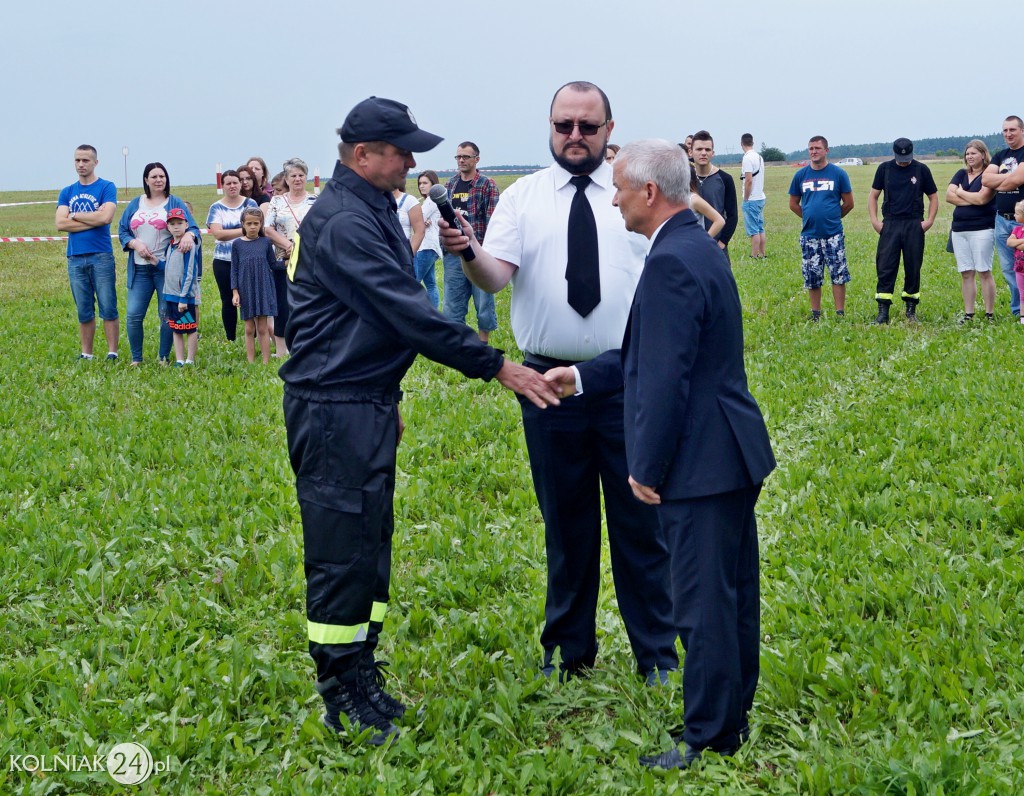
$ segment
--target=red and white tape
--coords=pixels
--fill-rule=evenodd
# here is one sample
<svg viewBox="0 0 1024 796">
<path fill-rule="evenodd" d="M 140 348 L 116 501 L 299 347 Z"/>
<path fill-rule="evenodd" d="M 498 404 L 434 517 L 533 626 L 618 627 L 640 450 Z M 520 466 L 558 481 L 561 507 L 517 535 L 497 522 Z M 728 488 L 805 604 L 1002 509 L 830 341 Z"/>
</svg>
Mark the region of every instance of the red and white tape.
<svg viewBox="0 0 1024 796">
<path fill-rule="evenodd" d="M 21 242 L 54 241 L 66 241 L 67 237 L 53 236 L 46 236 L 44 237 L 0 237 L 0 242 L 4 243 Z"/>
<path fill-rule="evenodd" d="M 18 236 L 16 237 L 0 237 L 0 243 L 29 242 L 40 242 L 67 241 L 67 236 Z M 208 229 L 200 229 L 200 233 L 204 235 L 210 234 Z M 117 235 L 112 234 L 110 237 L 115 240 Z"/>
</svg>

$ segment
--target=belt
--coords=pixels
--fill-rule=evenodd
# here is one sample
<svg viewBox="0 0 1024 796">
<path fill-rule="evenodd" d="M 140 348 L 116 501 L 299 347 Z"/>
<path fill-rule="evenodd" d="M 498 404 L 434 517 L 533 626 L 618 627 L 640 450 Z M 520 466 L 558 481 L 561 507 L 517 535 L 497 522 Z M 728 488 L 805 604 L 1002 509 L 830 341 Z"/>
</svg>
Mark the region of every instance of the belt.
<svg viewBox="0 0 1024 796">
<path fill-rule="evenodd" d="M 284 391 L 293 397 L 312 402 L 365 403 L 397 404 L 402 400 L 403 394 L 401 390 L 394 390 L 352 387 L 348 388 L 343 387 L 323 389 L 311 389 L 285 384 Z"/>
<path fill-rule="evenodd" d="M 524 360 L 526 364 L 545 368 L 566 367 L 579 364 L 580 360 L 565 360 L 553 358 L 529 352 L 524 352 Z"/>
</svg>

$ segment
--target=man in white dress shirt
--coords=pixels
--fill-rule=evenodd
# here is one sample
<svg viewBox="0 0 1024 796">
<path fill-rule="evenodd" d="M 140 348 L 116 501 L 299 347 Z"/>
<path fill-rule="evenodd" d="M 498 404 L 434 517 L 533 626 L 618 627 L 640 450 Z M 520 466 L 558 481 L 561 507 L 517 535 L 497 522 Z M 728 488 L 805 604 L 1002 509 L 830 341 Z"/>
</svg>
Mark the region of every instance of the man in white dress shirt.
<svg viewBox="0 0 1024 796">
<path fill-rule="evenodd" d="M 552 367 L 581 362 L 620 346 L 634 291 L 642 270 L 647 240 L 626 230 L 620 213 L 613 205 L 612 169 L 603 156 L 614 124 L 607 95 L 591 82 L 571 82 L 556 91 L 550 109 L 550 149 L 556 164 L 519 180 L 503 193 L 488 226 L 485 249 L 473 238 L 471 228 L 441 230 L 448 251 L 474 250 L 475 260 L 463 263 L 467 275 L 476 285 L 494 294 L 512 281 L 511 326 L 527 366 L 542 372 Z M 666 672 L 678 667 L 668 574 L 668 551 L 653 510 L 635 499 L 629 486 L 623 435 L 623 395 L 621 391 L 603 397 L 574 396 L 542 413 L 521 402 L 525 434 L 536 493 L 545 524 L 548 570 L 542 671 L 546 677 L 556 674 L 556 653 L 560 658 L 559 680 L 579 675 L 596 665 L 596 614 L 600 577 L 602 490 L 605 502 L 613 576 L 618 604 L 640 672 L 651 685 L 667 682 Z"/>
</svg>

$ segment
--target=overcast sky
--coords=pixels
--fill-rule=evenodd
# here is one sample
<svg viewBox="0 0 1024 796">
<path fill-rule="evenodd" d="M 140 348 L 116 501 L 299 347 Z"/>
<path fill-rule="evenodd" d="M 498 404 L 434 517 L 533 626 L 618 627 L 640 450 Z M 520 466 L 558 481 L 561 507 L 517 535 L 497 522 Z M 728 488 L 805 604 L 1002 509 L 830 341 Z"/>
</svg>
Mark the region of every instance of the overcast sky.
<svg viewBox="0 0 1024 796">
<path fill-rule="evenodd" d="M 411 3 L 404 0 L 358 4 L 345 0 L 319 0 L 183 3 L 37 2 L 7 4 L 0 61 L 7 94 L 0 161 L 0 190 L 55 189 L 74 181 L 73 149 L 84 142 L 99 149 L 99 174 L 124 185 L 123 146 L 129 146 L 129 183 L 140 187 L 143 165 L 155 159 L 166 164 L 174 185 L 213 182 L 216 162 L 232 168 L 254 153 L 264 157 L 274 172 L 287 157 L 299 156 L 328 177 L 336 160 L 336 130 L 353 104 L 373 94 L 409 104 L 422 128 L 446 137 L 438 149 L 418 156 L 418 168 L 451 168 L 457 143 L 473 139 L 482 149 L 481 165 L 548 163 L 547 115 L 551 94 L 562 83 L 583 78 L 599 84 L 610 97 L 615 121 L 612 142 L 657 136 L 677 141 L 698 128 L 711 130 L 719 153 L 736 152 L 742 132 L 785 151 L 802 148 L 811 134 L 824 134 L 832 144 L 996 132 L 1006 114 L 1024 114 L 1024 102 L 1011 97 L 1014 81 L 992 82 L 1019 48 L 988 47 L 1000 34 L 980 7 L 948 2 L 861 0 L 857 3 L 645 0 L 594 2 Z"/>
</svg>

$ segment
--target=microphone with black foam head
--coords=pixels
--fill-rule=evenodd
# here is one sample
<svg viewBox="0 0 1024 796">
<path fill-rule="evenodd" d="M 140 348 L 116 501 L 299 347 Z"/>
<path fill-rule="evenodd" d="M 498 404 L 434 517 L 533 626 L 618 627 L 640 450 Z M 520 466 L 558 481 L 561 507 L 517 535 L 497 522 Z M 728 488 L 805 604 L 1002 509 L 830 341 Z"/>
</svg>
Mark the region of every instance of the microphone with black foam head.
<svg viewBox="0 0 1024 796">
<path fill-rule="evenodd" d="M 443 218 L 452 228 L 463 232 L 462 226 L 451 204 L 448 193 L 445 187 L 439 184 L 435 184 L 430 189 L 427 196 L 435 203 Z M 463 259 L 467 261 L 471 261 L 475 259 L 475 254 L 471 246 L 459 253 Z"/>
</svg>

